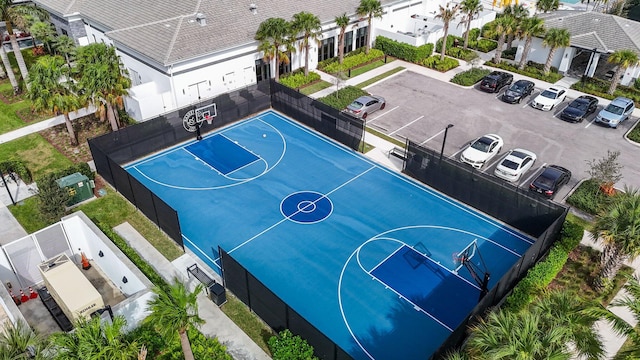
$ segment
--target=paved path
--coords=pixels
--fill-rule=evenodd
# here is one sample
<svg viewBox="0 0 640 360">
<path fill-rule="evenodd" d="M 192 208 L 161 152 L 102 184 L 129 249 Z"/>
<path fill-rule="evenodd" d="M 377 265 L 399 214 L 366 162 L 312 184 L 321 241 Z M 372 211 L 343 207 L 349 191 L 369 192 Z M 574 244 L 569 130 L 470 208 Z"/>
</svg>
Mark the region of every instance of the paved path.
<svg viewBox="0 0 640 360">
<path fill-rule="evenodd" d="M 63 114 L 55 117 L 32 124 L 0 135 L 0 144 L 19 138 L 23 136 L 38 132 L 57 125 L 64 124 L 65 120 Z M 91 106 L 71 113 L 69 115 L 72 120 L 88 115 L 95 112 L 95 108 Z"/>
</svg>

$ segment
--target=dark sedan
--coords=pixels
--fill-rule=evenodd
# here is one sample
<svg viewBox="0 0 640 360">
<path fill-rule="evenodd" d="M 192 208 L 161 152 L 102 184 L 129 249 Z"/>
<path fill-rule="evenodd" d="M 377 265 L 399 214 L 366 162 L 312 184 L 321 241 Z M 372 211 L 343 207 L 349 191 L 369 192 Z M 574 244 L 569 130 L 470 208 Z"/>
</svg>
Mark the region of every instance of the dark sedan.
<svg viewBox="0 0 640 360">
<path fill-rule="evenodd" d="M 560 115 L 560 119 L 570 122 L 575 122 L 573 123 L 581 122 L 589 115 L 595 112 L 597 108 L 598 104 L 598 99 L 592 96 L 582 95 L 573 101 L 564 109 Z"/>
<path fill-rule="evenodd" d="M 509 87 L 502 96 L 501 99 L 505 102 L 513 104 L 516 103 L 520 103 L 522 99 L 530 95 L 535 87 L 535 85 L 533 82 L 526 80 L 518 80 Z"/>
<path fill-rule="evenodd" d="M 545 168 L 543 172 L 530 184 L 529 189 L 542 195 L 550 199 L 553 199 L 559 188 L 570 180 L 571 176 L 571 172 L 563 167 L 556 165 L 550 165 Z"/>
</svg>

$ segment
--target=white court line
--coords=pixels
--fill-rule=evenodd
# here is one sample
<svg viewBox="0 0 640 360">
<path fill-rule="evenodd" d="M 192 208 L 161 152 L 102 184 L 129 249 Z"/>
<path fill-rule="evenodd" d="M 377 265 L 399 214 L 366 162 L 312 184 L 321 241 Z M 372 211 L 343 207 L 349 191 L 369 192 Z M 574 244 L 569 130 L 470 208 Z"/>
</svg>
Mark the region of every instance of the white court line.
<svg viewBox="0 0 640 360">
<path fill-rule="evenodd" d="M 222 267 L 215 262 L 219 260 L 219 258 L 215 260 L 213 259 L 209 256 L 201 249 L 191 241 L 188 237 L 183 234 L 182 233 L 182 237 L 188 241 L 192 246 L 206 258 L 210 260 L 215 266 L 221 269 L 221 268 Z"/>
<path fill-rule="evenodd" d="M 368 122 L 372 122 L 378 119 L 399 108 L 399 106 L 397 106 L 389 110 L 384 113 L 383 113 L 372 119 L 367 121 Z"/>
<path fill-rule="evenodd" d="M 424 145 L 424 144 L 438 136 L 444 132 L 445 132 L 445 129 L 441 130 L 437 133 L 424 141 L 418 145 Z"/>
<path fill-rule="evenodd" d="M 424 114 L 416 119 L 408 123 L 401 127 L 390 133 L 389 134 L 390 136 L 395 134 L 395 133 L 412 124 L 418 121 L 423 118 L 424 118 Z"/>
<path fill-rule="evenodd" d="M 257 162 L 262 161 L 262 158 L 257 158 L 257 159 L 242 166 L 234 170 L 227 173 L 226 175 L 228 175 L 233 174 L 233 173 L 241 170 Z"/>
<path fill-rule="evenodd" d="M 364 270 L 370 275 L 372 274 L 370 273 L 376 270 L 376 269 L 388 260 L 399 251 L 406 246 L 404 244 L 400 244 L 402 245 L 397 249 L 391 253 L 385 258 L 377 264 L 372 269 L 367 271 L 368 270 L 362 269 Z M 358 259 L 359 261 L 359 256 Z"/>
<path fill-rule="evenodd" d="M 547 164 L 548 163 L 543 163 L 540 167 L 533 172 L 529 177 L 525 179 L 524 184 L 529 184 L 533 178 L 538 172 L 539 170 L 544 168 Z"/>
<path fill-rule="evenodd" d="M 301 212 L 300 210 L 284 218 L 250 238 L 235 247 L 226 253 L 230 254 L 248 243 L 254 240 L 263 234 L 269 231 L 285 221 Z M 370 171 L 377 168 L 377 166 L 373 166 L 368 169 L 345 182 L 322 196 L 322 197 L 318 198 L 314 203 L 324 198 L 328 198 L 328 196 L 357 179 L 364 175 Z"/>
</svg>

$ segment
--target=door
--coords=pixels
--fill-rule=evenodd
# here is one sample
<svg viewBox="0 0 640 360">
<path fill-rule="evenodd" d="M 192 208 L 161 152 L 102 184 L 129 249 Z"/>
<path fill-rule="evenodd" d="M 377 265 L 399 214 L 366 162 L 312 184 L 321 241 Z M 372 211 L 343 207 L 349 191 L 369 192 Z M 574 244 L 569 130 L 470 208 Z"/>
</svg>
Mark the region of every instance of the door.
<svg viewBox="0 0 640 360">
<path fill-rule="evenodd" d="M 259 82 L 269 80 L 271 76 L 270 73 L 270 65 L 263 60 L 264 59 L 260 59 L 255 61 L 255 65 L 256 81 Z"/>
</svg>

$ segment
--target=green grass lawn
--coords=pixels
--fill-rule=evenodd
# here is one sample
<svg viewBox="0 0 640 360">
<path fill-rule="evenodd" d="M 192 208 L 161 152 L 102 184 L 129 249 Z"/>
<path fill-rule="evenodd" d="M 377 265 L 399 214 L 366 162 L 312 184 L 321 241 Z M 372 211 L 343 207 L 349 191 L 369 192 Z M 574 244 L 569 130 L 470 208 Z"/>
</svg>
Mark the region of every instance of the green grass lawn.
<svg viewBox="0 0 640 360">
<path fill-rule="evenodd" d="M 309 95 L 322 90 L 324 89 L 332 86 L 332 84 L 326 81 L 321 80 L 309 86 L 301 88 L 300 91 L 303 94 L 308 96 Z"/>
<path fill-rule="evenodd" d="M 372 62 L 363 66 L 353 69 L 348 73 L 351 77 L 355 77 L 362 74 L 386 64 L 383 58 L 382 60 L 374 61 Z M 387 63 L 392 61 L 395 59 L 391 58 L 388 58 Z"/>
<path fill-rule="evenodd" d="M 275 335 L 270 328 L 248 309 L 249 308 L 231 293 L 227 293 L 227 302 L 220 309 L 237 325 L 260 347 L 268 354 L 270 353 L 267 342 L 271 336 Z"/>
<path fill-rule="evenodd" d="M 20 118 L 17 114 L 18 111 L 24 112 L 30 110 L 30 101 L 22 100 L 8 104 L 3 101 L 0 101 L 0 134 L 8 132 L 27 125 L 27 123 Z M 13 92 L 11 85 L 8 80 L 0 81 L 0 93 L 11 96 Z"/>
<path fill-rule="evenodd" d="M 372 84 L 377 82 L 383 79 L 401 71 L 405 69 L 404 67 L 400 66 L 372 78 L 356 85 L 356 87 L 361 89 Z"/>
<path fill-rule="evenodd" d="M 34 196 L 21 201 L 16 205 L 12 205 L 8 207 L 13 215 L 23 227 L 27 233 L 32 233 L 45 227 L 51 224 L 43 220 L 40 215 L 39 207 L 37 198 Z"/>
<path fill-rule="evenodd" d="M 0 159 L 18 159 L 23 161 L 32 174 L 34 179 L 36 179 L 45 174 L 54 170 L 66 168 L 72 165 L 71 161 L 59 152 L 48 142 L 41 136 L 38 133 L 29 135 L 20 138 L 0 145 Z"/>
</svg>

